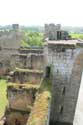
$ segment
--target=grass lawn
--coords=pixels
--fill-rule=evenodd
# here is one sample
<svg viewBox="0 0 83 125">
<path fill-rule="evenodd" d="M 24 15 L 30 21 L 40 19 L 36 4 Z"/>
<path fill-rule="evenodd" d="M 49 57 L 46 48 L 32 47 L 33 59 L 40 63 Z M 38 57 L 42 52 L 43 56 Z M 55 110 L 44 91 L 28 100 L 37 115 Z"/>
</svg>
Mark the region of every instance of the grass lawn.
<svg viewBox="0 0 83 125">
<path fill-rule="evenodd" d="M 83 34 L 77 34 L 73 33 L 71 34 L 70 34 L 72 38 L 74 38 L 83 39 Z"/>
<path fill-rule="evenodd" d="M 0 80 L 0 117 L 2 117 L 4 115 L 5 107 L 7 103 L 6 92 L 7 87 L 6 80 Z"/>
</svg>

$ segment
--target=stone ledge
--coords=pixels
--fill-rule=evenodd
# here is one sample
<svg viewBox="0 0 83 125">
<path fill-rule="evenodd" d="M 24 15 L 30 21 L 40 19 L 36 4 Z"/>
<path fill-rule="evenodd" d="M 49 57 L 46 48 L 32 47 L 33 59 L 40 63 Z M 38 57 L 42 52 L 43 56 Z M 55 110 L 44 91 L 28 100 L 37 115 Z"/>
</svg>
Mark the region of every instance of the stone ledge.
<svg viewBox="0 0 83 125">
<path fill-rule="evenodd" d="M 7 87 L 8 85 L 8 89 L 28 89 L 26 90 L 31 89 L 39 89 L 40 87 L 41 86 L 37 84 L 33 84 L 35 85 L 28 83 L 30 84 L 22 84 L 18 83 L 20 84 L 14 83 L 8 83 Z"/>
<path fill-rule="evenodd" d="M 11 73 L 18 72 L 22 72 L 33 73 L 42 74 L 43 72 L 43 70 L 39 70 L 29 69 L 25 69 L 17 68 Z"/>
</svg>

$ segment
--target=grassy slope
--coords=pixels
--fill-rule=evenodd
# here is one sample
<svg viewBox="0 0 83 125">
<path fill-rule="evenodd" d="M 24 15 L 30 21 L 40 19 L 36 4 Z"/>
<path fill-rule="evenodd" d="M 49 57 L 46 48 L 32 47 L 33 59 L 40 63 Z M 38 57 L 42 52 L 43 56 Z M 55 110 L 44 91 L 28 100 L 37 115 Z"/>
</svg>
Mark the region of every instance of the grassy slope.
<svg viewBox="0 0 83 125">
<path fill-rule="evenodd" d="M 1 118 L 4 114 L 5 107 L 7 103 L 6 94 L 7 85 L 5 80 L 0 80 L 0 116 Z"/>
</svg>

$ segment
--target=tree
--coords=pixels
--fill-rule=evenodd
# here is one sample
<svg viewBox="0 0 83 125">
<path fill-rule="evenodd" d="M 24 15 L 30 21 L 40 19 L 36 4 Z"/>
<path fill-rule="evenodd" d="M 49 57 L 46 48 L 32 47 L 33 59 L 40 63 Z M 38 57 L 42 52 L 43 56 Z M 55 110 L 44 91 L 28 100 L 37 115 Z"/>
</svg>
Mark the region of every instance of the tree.
<svg viewBox="0 0 83 125">
<path fill-rule="evenodd" d="M 26 32 L 22 41 L 21 40 L 22 44 L 23 47 L 36 46 L 42 46 L 43 44 L 43 34 L 42 33 L 34 32 L 27 32 L 29 33 Z"/>
</svg>

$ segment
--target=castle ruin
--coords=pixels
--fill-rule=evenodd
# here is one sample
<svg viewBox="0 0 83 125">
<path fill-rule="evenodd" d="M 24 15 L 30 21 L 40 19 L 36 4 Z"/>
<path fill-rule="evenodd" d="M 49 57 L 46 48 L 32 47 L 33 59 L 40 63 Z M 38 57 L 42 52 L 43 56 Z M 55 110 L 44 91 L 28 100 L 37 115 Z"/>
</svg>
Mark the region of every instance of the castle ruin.
<svg viewBox="0 0 83 125">
<path fill-rule="evenodd" d="M 39 125 L 73 125 L 74 116 L 78 97 L 82 72 L 83 48 L 82 49 L 83 43 L 83 42 L 78 40 L 74 40 L 70 38 L 69 34 L 65 31 L 61 30 L 61 26 L 58 24 L 59 25 L 50 24 L 46 24 L 45 27 L 45 31 L 44 36 L 45 40 L 44 47 L 41 49 L 26 49 L 20 48 L 20 41 L 22 38 L 23 34 L 16 31 L 13 31 L 12 38 L 9 34 L 6 40 L 4 36 L 0 39 L 1 52 L 0 57 L 1 65 L 3 64 L 3 60 L 6 60 L 6 57 L 9 61 L 10 69 L 8 79 L 8 85 L 7 96 L 9 103 L 6 110 L 5 114 L 6 118 L 6 121 L 8 125 L 34 125 L 32 124 Z M 38 115 L 42 114 L 43 111 L 43 113 L 42 117 L 38 117 Z M 43 102 L 47 102 L 43 105 L 42 104 Z M 11 42 L 13 38 L 13 42 L 11 44 Z M 52 87 L 52 90 L 48 89 Z M 39 105 L 39 109 L 37 105 Z"/>
</svg>

